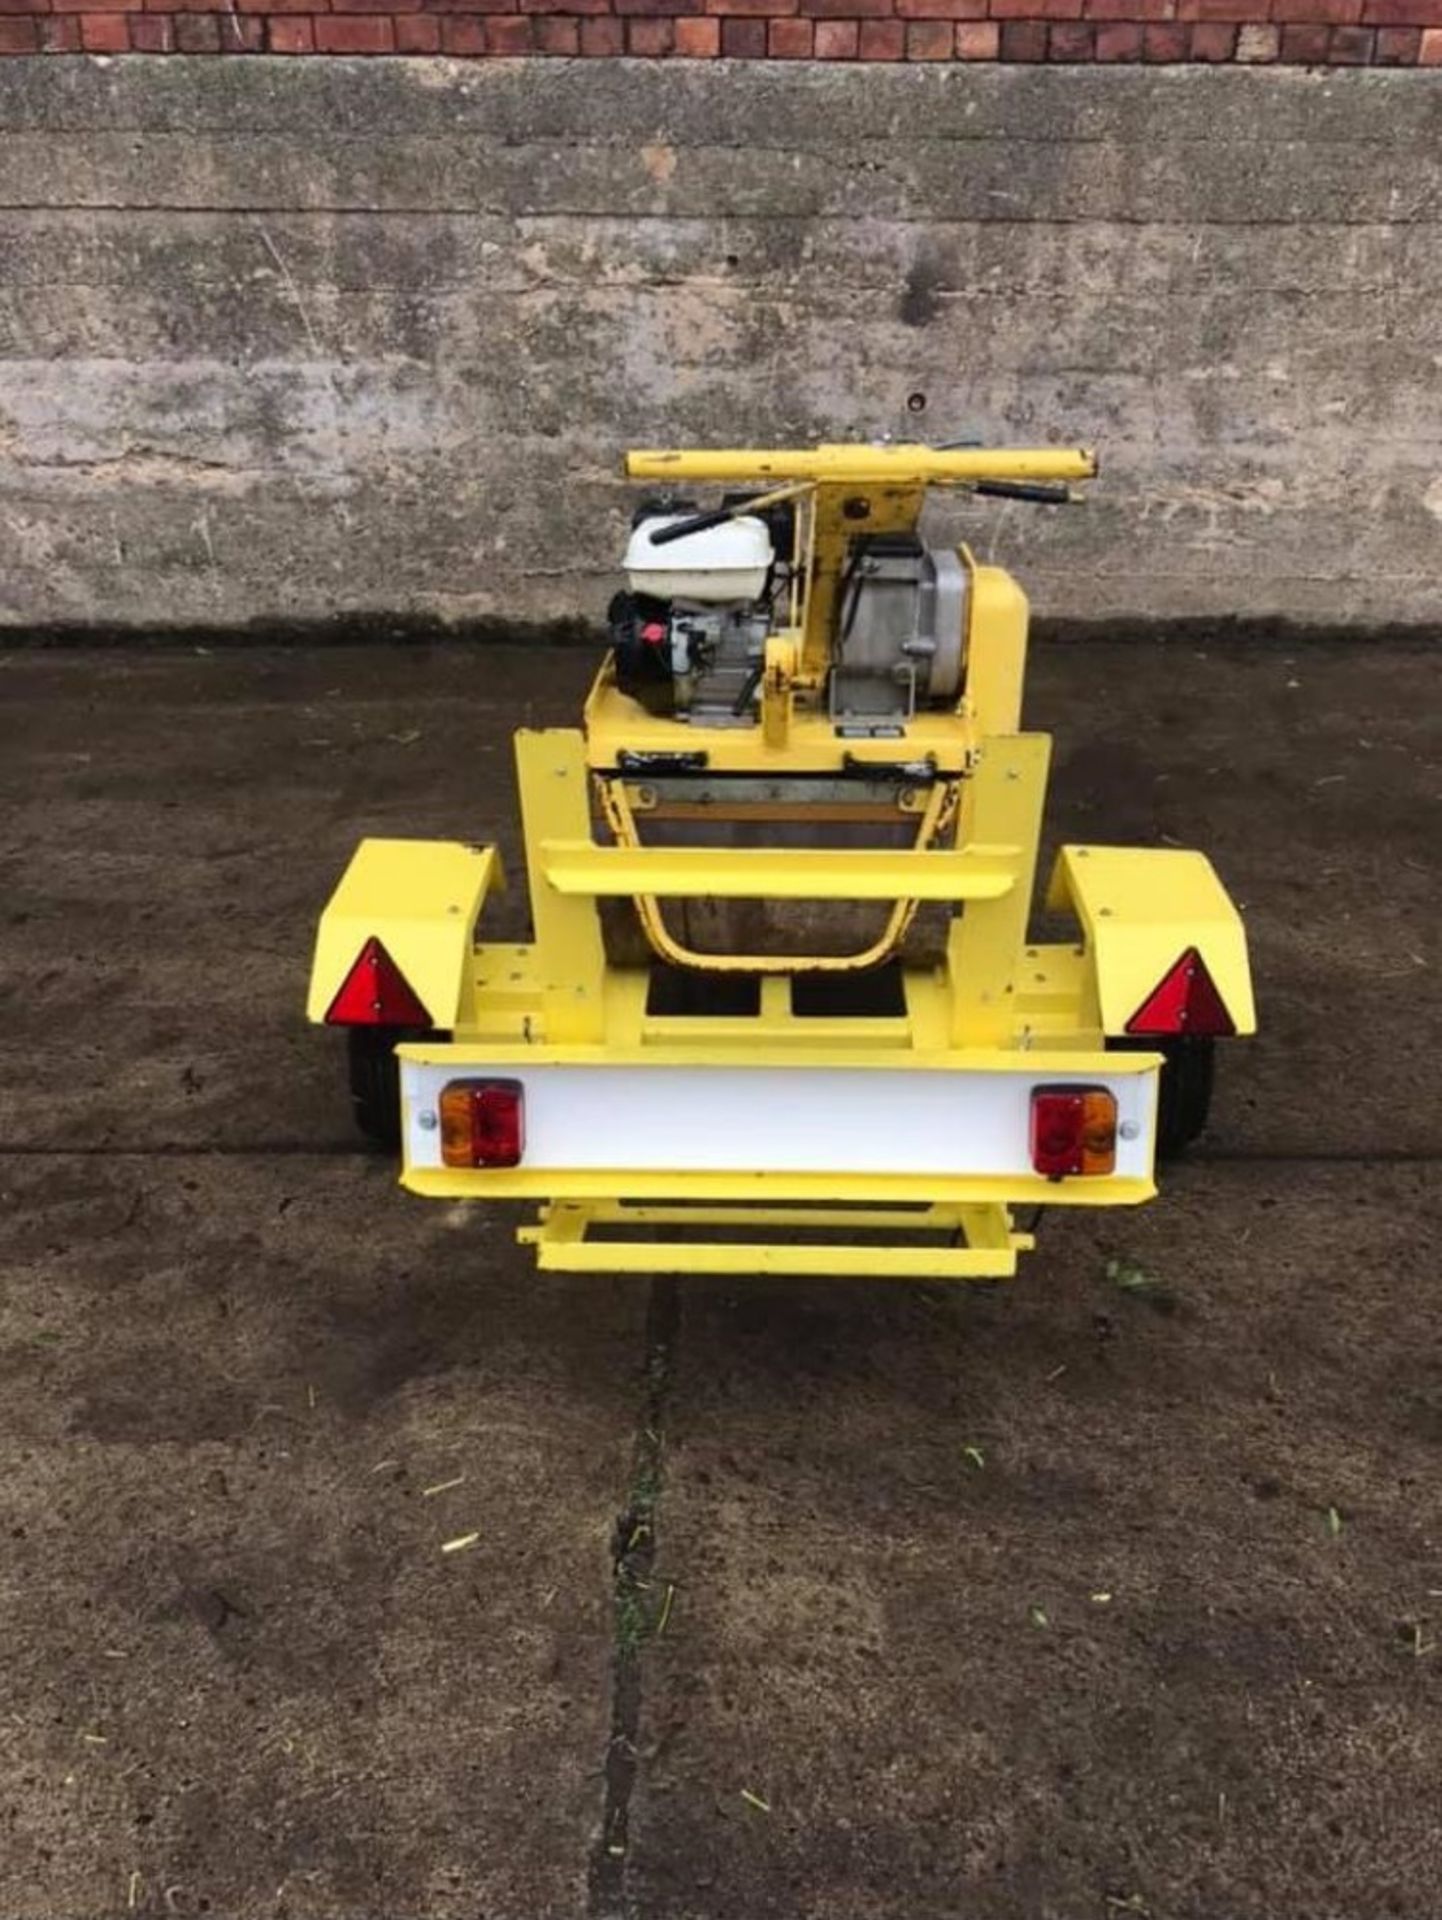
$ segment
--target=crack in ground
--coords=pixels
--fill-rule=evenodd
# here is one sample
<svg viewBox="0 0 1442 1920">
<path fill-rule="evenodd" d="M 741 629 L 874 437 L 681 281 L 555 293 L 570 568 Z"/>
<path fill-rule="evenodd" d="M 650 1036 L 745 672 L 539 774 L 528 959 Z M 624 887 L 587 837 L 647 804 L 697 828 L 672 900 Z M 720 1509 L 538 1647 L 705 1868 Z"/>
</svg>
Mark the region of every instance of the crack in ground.
<svg viewBox="0 0 1442 1920">
<path fill-rule="evenodd" d="M 640 1768 L 639 1736 L 643 1696 L 645 1644 L 664 1626 L 670 1608 L 671 1586 L 653 1577 L 657 1547 L 656 1521 L 663 1479 L 664 1422 L 679 1315 L 679 1289 L 675 1276 L 662 1276 L 653 1281 L 647 1307 L 642 1394 L 625 1505 L 616 1520 L 612 1538 L 612 1604 L 614 1641 L 611 1720 L 604 1771 L 605 1788 L 601 1825 L 588 1870 L 588 1910 L 595 1920 L 616 1920 L 626 1913 L 631 1803 Z"/>
</svg>

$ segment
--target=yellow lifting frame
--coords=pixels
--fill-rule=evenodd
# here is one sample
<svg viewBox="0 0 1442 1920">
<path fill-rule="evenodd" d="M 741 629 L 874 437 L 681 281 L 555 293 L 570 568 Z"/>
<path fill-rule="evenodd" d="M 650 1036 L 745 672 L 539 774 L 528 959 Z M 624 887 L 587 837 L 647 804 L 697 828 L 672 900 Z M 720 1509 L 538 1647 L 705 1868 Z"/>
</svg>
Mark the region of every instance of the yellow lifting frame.
<svg viewBox="0 0 1442 1920">
<path fill-rule="evenodd" d="M 657 897 L 893 899 L 894 906 L 880 935 L 862 951 L 808 958 L 808 969 L 823 972 L 857 971 L 886 962 L 906 935 L 921 899 L 988 896 L 1009 886 L 1012 848 L 967 849 L 970 861 L 939 880 L 940 894 L 917 890 L 937 878 L 927 865 L 952 828 L 958 803 L 956 782 L 934 782 L 927 796 L 913 846 L 904 850 L 642 848 L 622 781 L 598 775 L 598 793 L 618 844 L 614 849 L 590 849 L 636 877 L 639 883 L 622 891 L 633 896 L 640 923 L 654 952 L 668 963 L 716 973 L 755 973 L 766 977 L 797 971 L 794 956 L 703 953 L 687 948 L 669 933 Z"/>
</svg>

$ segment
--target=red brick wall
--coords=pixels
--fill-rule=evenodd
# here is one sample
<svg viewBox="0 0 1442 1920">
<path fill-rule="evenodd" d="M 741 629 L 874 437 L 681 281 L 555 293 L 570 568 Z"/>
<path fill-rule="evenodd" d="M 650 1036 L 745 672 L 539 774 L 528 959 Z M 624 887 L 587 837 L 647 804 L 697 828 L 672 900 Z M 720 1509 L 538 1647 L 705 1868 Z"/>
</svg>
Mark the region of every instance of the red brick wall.
<svg viewBox="0 0 1442 1920">
<path fill-rule="evenodd" d="M 92 52 L 453 55 L 458 56 L 614 56 L 807 60 L 1308 64 L 1442 67 L 1442 0 L 0 0 L 0 54 Z"/>
</svg>

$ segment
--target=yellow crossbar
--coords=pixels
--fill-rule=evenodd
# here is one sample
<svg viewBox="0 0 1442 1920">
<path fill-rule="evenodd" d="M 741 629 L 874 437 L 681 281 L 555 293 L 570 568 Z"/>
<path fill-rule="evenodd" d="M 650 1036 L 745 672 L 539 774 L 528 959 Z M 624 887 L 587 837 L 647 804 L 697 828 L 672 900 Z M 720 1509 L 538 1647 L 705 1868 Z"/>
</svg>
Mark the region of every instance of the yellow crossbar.
<svg viewBox="0 0 1442 1920">
<path fill-rule="evenodd" d="M 1012 888 L 1020 850 L 1007 846 L 978 846 L 938 850 L 639 847 L 603 846 L 581 841 L 549 840 L 541 844 L 544 878 L 562 895 L 806 899 L 963 901 L 999 899 Z"/>
<path fill-rule="evenodd" d="M 1093 477 L 1098 469 L 1095 453 L 1085 448 L 991 448 L 939 449 L 917 444 L 869 445 L 829 444 L 811 448 L 780 449 L 634 450 L 626 455 L 626 474 L 633 479 L 707 482 L 806 481 L 835 485 L 891 485 L 914 486 L 974 483 L 984 479 L 1071 481 Z"/>
</svg>

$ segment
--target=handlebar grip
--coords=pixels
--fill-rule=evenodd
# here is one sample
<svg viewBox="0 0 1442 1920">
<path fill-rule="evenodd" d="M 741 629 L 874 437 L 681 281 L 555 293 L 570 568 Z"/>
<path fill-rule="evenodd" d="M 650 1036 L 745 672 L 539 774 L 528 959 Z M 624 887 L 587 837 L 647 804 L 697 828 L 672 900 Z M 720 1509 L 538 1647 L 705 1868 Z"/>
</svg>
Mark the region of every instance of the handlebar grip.
<svg viewBox="0 0 1442 1920">
<path fill-rule="evenodd" d="M 1036 504 L 1058 505 L 1071 503 L 1073 497 L 1066 484 L 1055 484 L 1001 481 L 979 481 L 971 490 L 976 495 L 1006 499 L 1013 499 Z"/>
<path fill-rule="evenodd" d="M 734 517 L 739 510 L 735 508 L 720 508 L 689 516 L 659 531 L 649 534 L 649 543 L 653 548 L 662 546 L 722 524 Z"/>
</svg>

